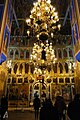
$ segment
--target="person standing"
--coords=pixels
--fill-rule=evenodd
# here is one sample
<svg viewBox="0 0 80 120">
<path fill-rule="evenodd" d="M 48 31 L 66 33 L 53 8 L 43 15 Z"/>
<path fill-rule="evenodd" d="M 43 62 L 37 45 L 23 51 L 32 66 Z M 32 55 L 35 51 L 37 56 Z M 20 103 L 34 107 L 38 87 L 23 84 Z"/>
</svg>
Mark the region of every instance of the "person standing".
<svg viewBox="0 0 80 120">
<path fill-rule="evenodd" d="M 64 98 L 62 96 L 58 96 L 57 95 L 56 100 L 54 105 L 57 110 L 58 110 L 59 116 L 59 120 L 66 120 L 66 105 L 64 101 Z"/>
<path fill-rule="evenodd" d="M 42 105 L 41 109 L 40 110 L 40 120 L 59 120 L 59 117 L 57 109 L 54 107 L 50 98 L 48 99 L 46 98 Z"/>
<path fill-rule="evenodd" d="M 80 120 L 80 94 L 76 94 L 74 98 L 68 105 L 67 113 L 68 117 L 72 120 Z"/>
<path fill-rule="evenodd" d="M 35 120 L 38 120 L 39 111 L 40 105 L 40 100 L 37 94 L 34 99 L 33 104 L 35 112 Z"/>
<path fill-rule="evenodd" d="M 8 109 L 8 102 L 7 98 L 3 95 L 1 99 L 1 120 L 3 120 L 3 117 L 6 112 Z"/>
</svg>

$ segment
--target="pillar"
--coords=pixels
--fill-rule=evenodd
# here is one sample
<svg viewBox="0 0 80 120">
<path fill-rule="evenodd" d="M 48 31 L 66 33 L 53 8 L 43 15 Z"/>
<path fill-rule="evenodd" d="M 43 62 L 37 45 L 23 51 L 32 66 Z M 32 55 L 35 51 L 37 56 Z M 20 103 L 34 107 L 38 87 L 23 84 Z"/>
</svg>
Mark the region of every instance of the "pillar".
<svg viewBox="0 0 80 120">
<path fill-rule="evenodd" d="M 75 47 L 75 53 L 77 53 L 80 50 L 80 13 L 79 13 L 79 6 L 78 6 L 78 1 L 77 0 L 74 0 L 74 3 L 75 3 L 76 20 L 77 19 L 77 23 L 78 23 L 78 32 L 79 32 L 79 38 L 78 38 L 78 42 L 77 42 L 78 44 L 76 45 L 76 47 Z M 75 76 L 75 88 L 76 88 L 76 93 L 80 93 L 80 62 L 77 61 L 76 63 L 76 71 L 75 71 L 76 72 L 76 76 Z M 78 50 L 77 52 L 76 50 Z M 78 46 L 77 45 L 78 45 Z M 78 48 L 78 49 L 77 49 Z"/>
</svg>

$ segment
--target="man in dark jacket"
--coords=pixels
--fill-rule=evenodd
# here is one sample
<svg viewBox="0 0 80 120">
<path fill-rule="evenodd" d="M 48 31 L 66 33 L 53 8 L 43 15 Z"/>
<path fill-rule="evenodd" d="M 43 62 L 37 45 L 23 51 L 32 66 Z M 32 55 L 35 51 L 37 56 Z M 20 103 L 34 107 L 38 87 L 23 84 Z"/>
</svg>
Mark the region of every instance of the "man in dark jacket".
<svg viewBox="0 0 80 120">
<path fill-rule="evenodd" d="M 1 120 L 3 120 L 3 117 L 8 108 L 8 101 L 6 97 L 4 95 L 1 99 Z"/>
<path fill-rule="evenodd" d="M 42 108 L 41 106 L 40 115 L 40 120 L 59 120 L 59 115 L 57 110 L 52 104 L 52 103 L 51 99 L 46 99 L 44 102 Z"/>
<path fill-rule="evenodd" d="M 66 112 L 66 105 L 64 101 L 64 98 L 61 96 L 57 96 L 56 99 L 55 104 L 54 104 L 57 110 L 58 110 L 59 116 L 59 120 L 63 120 L 61 119 L 65 120 L 66 118 L 65 114 Z"/>
<path fill-rule="evenodd" d="M 40 105 L 40 98 L 39 100 L 38 95 L 36 95 L 34 100 L 33 103 L 34 108 L 35 112 L 35 120 L 38 120 L 38 117 Z"/>
<path fill-rule="evenodd" d="M 68 116 L 71 120 L 80 120 L 80 94 L 76 94 L 74 98 L 74 100 L 69 103 L 67 112 Z"/>
</svg>

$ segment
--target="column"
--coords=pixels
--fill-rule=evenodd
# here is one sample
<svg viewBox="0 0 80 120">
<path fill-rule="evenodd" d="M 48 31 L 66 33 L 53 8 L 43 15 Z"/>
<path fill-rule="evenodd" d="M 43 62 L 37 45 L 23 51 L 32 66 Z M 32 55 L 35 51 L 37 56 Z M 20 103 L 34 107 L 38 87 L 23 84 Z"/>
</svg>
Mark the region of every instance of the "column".
<svg viewBox="0 0 80 120">
<path fill-rule="evenodd" d="M 76 18 L 77 18 L 77 22 L 78 22 L 78 29 L 79 29 L 79 41 L 80 41 L 80 13 L 79 13 L 78 1 L 77 0 L 74 0 L 74 3 L 75 3 Z M 80 42 L 79 43 L 80 43 Z"/>
<path fill-rule="evenodd" d="M 5 5 L 4 12 L 3 16 L 1 29 L 0 38 L 0 51 L 2 47 L 3 37 L 4 31 L 7 19 L 8 6 L 8 4 L 9 0 L 6 0 Z"/>
<path fill-rule="evenodd" d="M 25 74 L 25 63 L 22 64 L 23 66 L 22 74 L 26 75 Z"/>
<path fill-rule="evenodd" d="M 75 81 L 76 93 L 80 93 L 80 62 L 75 63 L 77 64 L 76 73 Z M 75 6 L 76 16 L 78 25 L 78 29 L 79 35 L 78 42 L 79 42 L 77 47 L 76 48 L 76 50 L 78 46 L 79 48 L 80 48 L 80 15 L 79 11 L 78 2 L 77 0 L 74 0 Z"/>
</svg>

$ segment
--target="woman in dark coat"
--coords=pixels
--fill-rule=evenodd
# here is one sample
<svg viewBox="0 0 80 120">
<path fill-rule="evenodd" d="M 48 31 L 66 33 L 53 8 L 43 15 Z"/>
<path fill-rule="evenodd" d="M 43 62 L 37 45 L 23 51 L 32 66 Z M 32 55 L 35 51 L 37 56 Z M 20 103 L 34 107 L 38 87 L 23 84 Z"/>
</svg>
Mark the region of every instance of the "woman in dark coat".
<svg viewBox="0 0 80 120">
<path fill-rule="evenodd" d="M 80 94 L 76 94 L 74 98 L 74 100 L 69 103 L 67 111 L 68 117 L 72 120 L 80 120 Z"/>
<path fill-rule="evenodd" d="M 66 118 L 66 114 L 65 116 L 66 112 L 66 105 L 62 96 L 57 96 L 56 99 L 55 104 L 54 104 L 57 110 L 58 110 L 59 116 L 59 120 L 63 120 L 61 119 L 65 120 Z"/>
<path fill-rule="evenodd" d="M 53 107 L 52 103 L 50 99 L 46 99 L 45 102 L 44 101 L 42 108 L 41 106 L 40 115 L 40 120 L 59 120 L 58 112 L 54 106 Z"/>
</svg>

